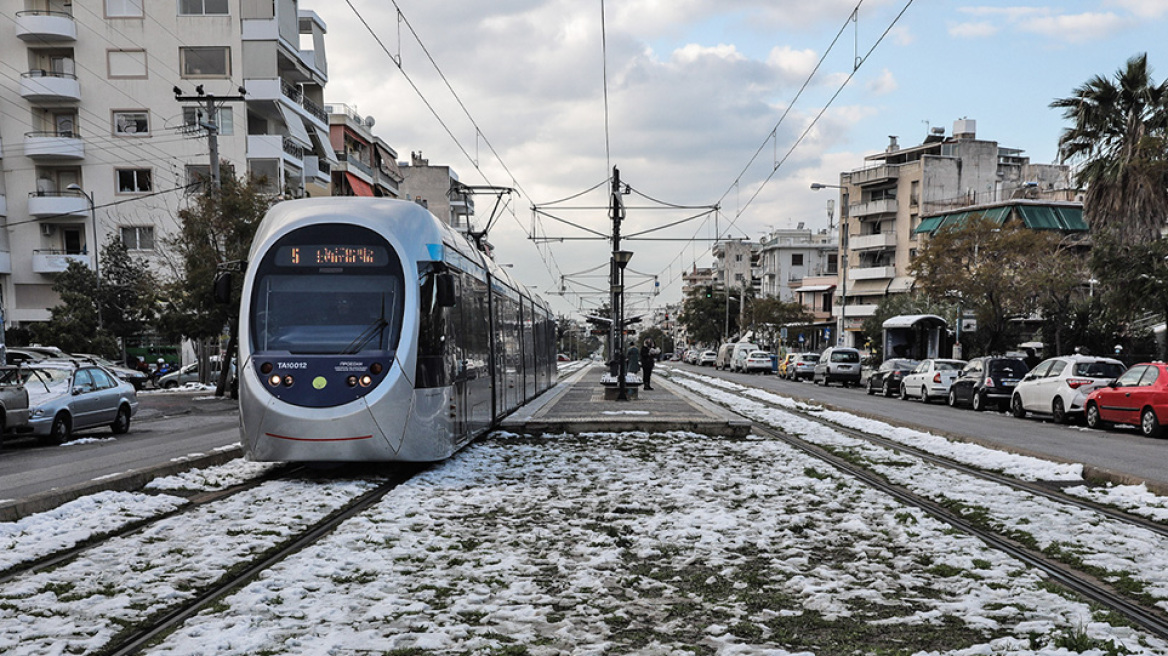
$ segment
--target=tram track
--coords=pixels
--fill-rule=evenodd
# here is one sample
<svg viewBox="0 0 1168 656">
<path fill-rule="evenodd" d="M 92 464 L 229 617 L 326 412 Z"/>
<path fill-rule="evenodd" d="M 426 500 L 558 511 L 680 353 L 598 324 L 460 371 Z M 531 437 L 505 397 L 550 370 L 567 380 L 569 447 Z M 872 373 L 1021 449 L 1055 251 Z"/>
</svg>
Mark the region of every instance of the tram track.
<svg viewBox="0 0 1168 656">
<path fill-rule="evenodd" d="M 784 432 L 742 412 L 731 404 L 720 402 L 727 408 L 752 422 L 756 432 L 781 441 L 830 464 L 837 469 L 906 504 L 920 509 L 955 528 L 973 535 L 990 545 L 1042 571 L 1053 580 L 1087 599 L 1122 615 L 1140 627 L 1163 638 L 1168 638 L 1168 614 L 1145 603 L 1093 574 L 1006 535 L 1007 531 L 997 530 L 962 515 L 961 511 L 889 480 L 876 470 L 796 435 Z M 839 424 L 819 416 L 814 412 L 769 402 L 749 394 L 748 399 L 772 410 L 780 411 L 823 426 L 843 436 L 917 459 L 928 464 L 1060 504 L 1095 513 L 1109 520 L 1151 532 L 1168 539 L 1168 526 L 1103 504 L 1065 494 L 1049 483 L 1025 481 L 974 467 L 877 435 Z"/>
</svg>

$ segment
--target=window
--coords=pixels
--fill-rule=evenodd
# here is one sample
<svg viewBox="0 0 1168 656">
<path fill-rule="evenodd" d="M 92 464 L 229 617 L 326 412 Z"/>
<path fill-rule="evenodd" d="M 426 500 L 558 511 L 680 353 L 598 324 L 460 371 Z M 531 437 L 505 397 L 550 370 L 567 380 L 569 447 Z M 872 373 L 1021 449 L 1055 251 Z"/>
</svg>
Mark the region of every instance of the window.
<svg viewBox="0 0 1168 656">
<path fill-rule="evenodd" d="M 215 110 L 215 121 L 219 135 L 233 135 L 233 113 L 230 107 L 222 107 Z M 205 109 L 198 107 L 183 107 L 183 119 L 184 125 L 189 126 L 199 125 L 205 122 Z"/>
<path fill-rule="evenodd" d="M 113 18 L 140 18 L 144 16 L 143 7 L 143 0 L 104 0 L 106 17 Z"/>
<path fill-rule="evenodd" d="M 113 131 L 116 136 L 145 136 L 149 134 L 149 116 L 147 111 L 142 110 L 140 111 L 113 111 Z"/>
<path fill-rule="evenodd" d="M 123 226 L 120 230 L 122 240 L 128 250 L 149 251 L 154 251 L 154 230 L 153 226 Z"/>
<path fill-rule="evenodd" d="M 107 55 L 108 78 L 147 78 L 147 63 L 145 50 L 108 50 Z"/>
<path fill-rule="evenodd" d="M 116 171 L 117 177 L 118 193 L 140 193 L 152 191 L 152 177 L 150 169 L 119 169 Z"/>
<path fill-rule="evenodd" d="M 188 164 L 186 167 L 186 184 L 188 187 L 188 193 L 198 193 L 204 191 L 211 178 L 210 169 L 210 165 L 198 165 Z M 220 171 L 221 178 L 226 178 L 234 175 L 234 170 L 231 165 L 221 164 Z"/>
<path fill-rule="evenodd" d="M 228 8 L 228 0 L 179 0 L 179 15 L 226 15 L 229 13 Z"/>
<path fill-rule="evenodd" d="M 800 253 L 795 253 L 791 255 L 791 266 L 804 266 L 804 254 Z"/>
<path fill-rule="evenodd" d="M 231 73 L 230 62 L 230 47 L 180 47 L 180 64 L 182 76 L 188 78 L 230 77 Z"/>
</svg>

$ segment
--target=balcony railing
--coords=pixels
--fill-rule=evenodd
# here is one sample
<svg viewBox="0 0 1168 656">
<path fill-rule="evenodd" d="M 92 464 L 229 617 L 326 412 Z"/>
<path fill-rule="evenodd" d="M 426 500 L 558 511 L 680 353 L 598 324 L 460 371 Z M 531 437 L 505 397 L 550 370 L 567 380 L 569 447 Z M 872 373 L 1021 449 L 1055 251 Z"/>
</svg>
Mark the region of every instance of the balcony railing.
<svg viewBox="0 0 1168 656">
<path fill-rule="evenodd" d="M 880 183 L 898 179 L 899 175 L 899 167 L 892 165 L 880 165 L 850 172 L 850 182 L 854 185 L 867 185 Z"/>
<path fill-rule="evenodd" d="M 850 249 L 854 251 L 875 250 L 894 248 L 897 244 L 897 239 L 895 233 L 889 232 L 887 233 L 855 236 L 851 238 L 849 243 Z"/>
<path fill-rule="evenodd" d="M 898 207 L 897 199 L 891 198 L 885 198 L 887 199 L 874 200 L 864 203 L 854 204 L 849 207 L 849 217 L 862 218 L 886 214 L 896 214 Z"/>
<path fill-rule="evenodd" d="M 77 33 L 75 19 L 71 14 L 62 12 L 37 10 L 16 12 L 16 36 L 21 40 L 31 42 L 75 41 Z"/>
<path fill-rule="evenodd" d="M 84 195 L 76 192 L 66 191 L 62 192 L 52 191 L 30 192 L 28 203 L 28 211 L 31 216 L 38 218 L 70 216 L 88 216 L 90 212 L 89 201 Z"/>
<path fill-rule="evenodd" d="M 77 262 L 87 266 L 91 266 L 90 258 L 87 252 L 73 253 L 57 249 L 33 250 L 33 269 L 34 273 L 44 274 L 61 273 L 65 271 L 71 262 Z"/>
<path fill-rule="evenodd" d="M 298 160 L 303 160 L 305 152 L 305 149 L 295 140 L 288 136 L 283 136 L 282 141 L 283 152 Z"/>
<path fill-rule="evenodd" d="M 302 88 L 285 80 L 281 80 L 281 93 L 286 97 L 302 107 L 309 113 L 317 118 L 321 121 L 327 124 L 328 120 L 328 116 L 324 109 L 320 105 L 309 99 L 304 94 Z"/>
<path fill-rule="evenodd" d="M 75 75 L 37 69 L 21 74 L 20 89 L 21 97 L 31 102 L 49 102 L 80 101 L 80 84 Z"/>
<path fill-rule="evenodd" d="M 35 159 L 83 159 L 85 155 L 84 142 L 75 131 L 69 130 L 67 131 L 51 131 L 29 132 L 24 135 L 24 153 L 27 157 Z"/>
<path fill-rule="evenodd" d="M 373 175 L 373 170 L 370 165 L 356 158 L 351 158 L 348 153 L 341 152 L 337 153 L 337 157 L 340 162 L 348 164 L 352 168 L 359 170 L 372 179 Z"/>
<path fill-rule="evenodd" d="M 895 277 L 895 266 L 870 266 L 848 269 L 848 278 L 853 281 L 864 280 L 875 280 Z"/>
</svg>

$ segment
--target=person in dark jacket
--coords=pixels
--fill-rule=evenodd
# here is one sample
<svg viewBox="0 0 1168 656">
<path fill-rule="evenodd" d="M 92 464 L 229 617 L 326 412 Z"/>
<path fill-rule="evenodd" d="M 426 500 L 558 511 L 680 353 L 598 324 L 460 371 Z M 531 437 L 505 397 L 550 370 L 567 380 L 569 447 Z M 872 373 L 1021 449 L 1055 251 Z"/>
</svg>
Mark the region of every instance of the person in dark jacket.
<svg viewBox="0 0 1168 656">
<path fill-rule="evenodd" d="M 652 372 L 657 356 L 661 352 L 654 345 L 651 339 L 646 339 L 640 352 L 643 386 L 643 390 L 652 390 L 650 382 Z"/>
</svg>

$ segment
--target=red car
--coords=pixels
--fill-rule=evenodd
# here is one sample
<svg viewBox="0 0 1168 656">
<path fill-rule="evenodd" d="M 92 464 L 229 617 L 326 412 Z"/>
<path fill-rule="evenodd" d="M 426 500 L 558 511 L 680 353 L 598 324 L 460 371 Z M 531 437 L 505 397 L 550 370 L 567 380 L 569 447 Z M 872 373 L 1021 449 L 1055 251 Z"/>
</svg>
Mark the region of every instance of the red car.
<svg viewBox="0 0 1168 656">
<path fill-rule="evenodd" d="M 1146 437 L 1157 437 L 1161 435 L 1164 421 L 1168 418 L 1168 365 L 1162 362 L 1136 364 L 1109 385 L 1092 391 L 1087 398 L 1085 406 L 1085 415 L 1088 426 L 1097 429 L 1104 429 L 1113 424 L 1128 424 L 1138 426 Z"/>
</svg>

